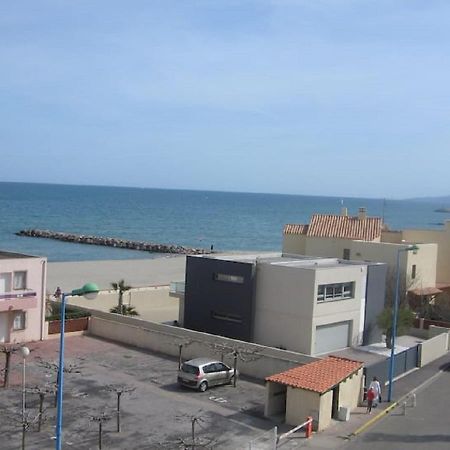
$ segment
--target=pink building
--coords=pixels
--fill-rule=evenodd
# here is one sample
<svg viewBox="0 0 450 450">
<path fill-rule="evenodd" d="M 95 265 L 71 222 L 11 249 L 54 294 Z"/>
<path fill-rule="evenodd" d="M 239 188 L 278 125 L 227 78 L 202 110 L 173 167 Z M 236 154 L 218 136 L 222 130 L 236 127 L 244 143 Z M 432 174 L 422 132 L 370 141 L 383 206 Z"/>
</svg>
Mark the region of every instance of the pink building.
<svg viewBox="0 0 450 450">
<path fill-rule="evenodd" d="M 32 256 L 9 252 L 0 251 L 0 343 L 19 343 L 40 340 L 44 340 L 45 310 L 46 268 L 47 263 L 46 258 Z"/>
</svg>

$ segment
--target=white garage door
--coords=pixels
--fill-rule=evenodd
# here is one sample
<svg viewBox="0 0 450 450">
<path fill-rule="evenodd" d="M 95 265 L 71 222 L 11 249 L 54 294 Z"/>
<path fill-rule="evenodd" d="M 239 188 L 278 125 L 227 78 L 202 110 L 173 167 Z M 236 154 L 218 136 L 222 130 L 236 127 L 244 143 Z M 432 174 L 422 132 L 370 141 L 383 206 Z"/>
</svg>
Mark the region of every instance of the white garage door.
<svg viewBox="0 0 450 450">
<path fill-rule="evenodd" d="M 346 321 L 347 322 L 342 322 L 316 327 L 316 331 L 315 354 L 329 352 L 347 347 L 349 342 L 350 322 Z"/>
</svg>

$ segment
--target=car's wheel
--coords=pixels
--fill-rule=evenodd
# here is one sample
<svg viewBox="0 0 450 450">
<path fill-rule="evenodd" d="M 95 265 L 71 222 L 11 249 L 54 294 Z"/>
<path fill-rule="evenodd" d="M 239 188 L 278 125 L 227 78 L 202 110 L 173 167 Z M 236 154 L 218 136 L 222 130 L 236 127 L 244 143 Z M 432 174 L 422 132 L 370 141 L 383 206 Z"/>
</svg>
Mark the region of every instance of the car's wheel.
<svg viewBox="0 0 450 450">
<path fill-rule="evenodd" d="M 199 388 L 198 388 L 200 392 L 204 392 L 208 389 L 208 385 L 207 381 L 202 381 L 199 386 Z"/>
</svg>

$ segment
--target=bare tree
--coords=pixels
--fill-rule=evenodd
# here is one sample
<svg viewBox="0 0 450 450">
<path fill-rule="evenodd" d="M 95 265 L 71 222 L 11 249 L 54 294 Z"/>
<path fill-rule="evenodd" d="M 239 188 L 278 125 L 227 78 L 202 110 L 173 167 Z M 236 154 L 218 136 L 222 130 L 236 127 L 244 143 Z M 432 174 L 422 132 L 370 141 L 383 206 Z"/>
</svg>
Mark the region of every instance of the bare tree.
<svg viewBox="0 0 450 450">
<path fill-rule="evenodd" d="M 98 448 L 101 450 L 102 448 L 102 443 L 103 423 L 104 423 L 112 419 L 111 415 L 107 414 L 105 410 L 95 415 L 90 415 L 90 420 L 94 422 L 97 422 L 99 427 L 98 432 Z"/>
<path fill-rule="evenodd" d="M 115 393 L 117 397 L 116 410 L 117 428 L 117 432 L 121 432 L 121 398 L 122 394 L 130 394 L 135 391 L 135 387 L 124 385 L 108 385 L 103 389 L 109 392 Z"/>
<path fill-rule="evenodd" d="M 5 356 L 5 360 L 4 367 L 2 371 L 4 375 L 3 383 L 3 387 L 5 388 L 9 387 L 9 379 L 11 362 L 11 358 L 12 354 L 18 351 L 20 347 L 19 345 L 13 344 L 2 344 L 0 347 L 0 353 L 3 353 Z"/>
</svg>

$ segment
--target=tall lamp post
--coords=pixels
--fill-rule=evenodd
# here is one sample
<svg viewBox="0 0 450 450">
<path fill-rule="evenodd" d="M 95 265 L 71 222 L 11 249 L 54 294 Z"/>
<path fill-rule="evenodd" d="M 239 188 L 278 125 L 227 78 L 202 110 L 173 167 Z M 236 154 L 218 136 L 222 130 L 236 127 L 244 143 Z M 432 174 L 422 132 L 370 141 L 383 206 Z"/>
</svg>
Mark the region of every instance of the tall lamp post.
<svg viewBox="0 0 450 450">
<path fill-rule="evenodd" d="M 407 252 L 412 251 L 415 255 L 418 250 L 418 246 L 414 244 L 410 246 L 399 249 L 397 253 L 396 268 L 396 275 L 395 296 L 393 308 L 392 321 L 391 330 L 392 328 L 391 337 L 391 349 L 389 369 L 389 379 L 388 398 L 388 402 L 391 402 L 392 398 L 393 384 L 394 373 L 395 363 L 395 345 L 397 329 L 399 302 L 400 274 L 400 254 L 403 252 Z"/>
<path fill-rule="evenodd" d="M 99 289 L 97 285 L 93 283 L 87 283 L 82 288 L 73 290 L 68 293 L 62 293 L 61 296 L 60 321 L 60 335 L 59 358 L 57 388 L 57 405 L 56 438 L 56 450 L 61 450 L 62 446 L 62 427 L 63 405 L 63 395 L 64 373 L 64 344 L 65 320 L 66 298 L 73 296 L 83 296 L 88 299 L 93 299 L 97 296 Z"/>
<path fill-rule="evenodd" d="M 25 379 L 26 373 L 26 358 L 29 356 L 30 352 L 29 348 L 25 346 L 24 346 L 20 348 L 20 352 L 22 356 L 23 360 L 22 375 L 22 422 L 24 425 L 25 421 L 26 399 L 26 377 Z"/>
</svg>

